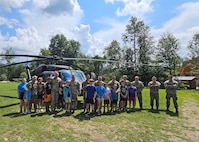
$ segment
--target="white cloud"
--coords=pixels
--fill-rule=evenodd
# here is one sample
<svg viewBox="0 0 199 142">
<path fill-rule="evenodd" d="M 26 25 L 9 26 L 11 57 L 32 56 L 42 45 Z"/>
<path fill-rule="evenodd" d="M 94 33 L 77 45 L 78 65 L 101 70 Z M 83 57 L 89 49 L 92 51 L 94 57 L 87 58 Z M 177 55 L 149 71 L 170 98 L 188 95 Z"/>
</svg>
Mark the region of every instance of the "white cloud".
<svg viewBox="0 0 199 142">
<path fill-rule="evenodd" d="M 78 0 L 43 0 L 45 1 L 37 0 L 33 0 L 33 2 L 35 5 L 35 6 L 39 8 L 44 12 L 48 14 L 57 16 L 58 15 L 63 14 L 67 14 L 72 15 L 76 13 L 81 11 L 81 9 L 77 1 Z"/>
<path fill-rule="evenodd" d="M 0 17 L 0 27 L 1 25 L 5 25 L 9 28 L 12 28 L 16 25 L 18 24 L 18 20 L 14 19 L 7 19 L 3 17 Z"/>
<path fill-rule="evenodd" d="M 45 45 L 45 40 L 44 42 L 41 36 L 40 37 L 37 31 L 33 26 L 32 28 L 24 29 L 19 29 L 21 28 L 16 29 L 16 36 L 13 36 L 5 38 L 0 38 L 0 41 L 2 49 L 12 48 L 15 52 L 15 53 L 19 53 L 23 52 L 25 54 L 38 54 L 39 49 Z"/>
<path fill-rule="evenodd" d="M 79 27 L 75 27 L 72 32 L 73 32 L 75 37 L 76 37 L 77 41 L 79 41 L 81 45 L 81 52 L 86 54 L 87 55 L 91 56 L 100 55 L 100 57 L 103 53 L 103 50 L 106 45 L 107 47 L 107 43 L 106 42 L 101 39 L 103 38 L 98 38 L 90 34 L 90 26 L 88 25 L 82 25 L 84 24 L 80 25 Z"/>
<path fill-rule="evenodd" d="M 133 15 L 139 17 L 143 17 L 147 14 L 153 12 L 152 2 L 155 0 L 105 0 L 106 3 L 110 3 L 114 4 L 114 2 L 122 2 L 124 5 L 124 7 L 118 7 L 116 12 L 117 16 L 122 16 Z"/>
<path fill-rule="evenodd" d="M 0 8 L 3 9 L 7 10 L 8 12 L 10 9 L 11 8 L 18 8 L 23 6 L 26 2 L 31 1 L 29 0 L 1 0 L 0 3 Z"/>
<path fill-rule="evenodd" d="M 194 35 L 194 34 L 199 33 L 199 16 L 197 11 L 199 6 L 199 2 L 188 2 L 190 3 L 185 3 L 178 7 L 177 10 L 179 13 L 179 14 L 165 23 L 162 28 L 158 29 L 152 29 L 152 33 L 156 38 L 156 40 L 164 33 L 168 32 L 173 34 L 178 40 L 179 38 L 180 48 L 179 55 L 182 57 L 187 57 L 188 52 L 187 47 L 187 46 Z"/>
</svg>

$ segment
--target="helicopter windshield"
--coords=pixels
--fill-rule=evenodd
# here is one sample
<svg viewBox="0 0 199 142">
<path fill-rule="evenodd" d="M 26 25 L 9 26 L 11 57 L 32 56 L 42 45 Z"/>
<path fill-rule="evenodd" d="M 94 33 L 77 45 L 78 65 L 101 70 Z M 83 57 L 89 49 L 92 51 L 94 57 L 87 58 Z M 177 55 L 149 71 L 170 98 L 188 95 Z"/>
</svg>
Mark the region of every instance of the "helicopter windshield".
<svg viewBox="0 0 199 142">
<path fill-rule="evenodd" d="M 64 81 L 73 79 L 72 78 L 72 73 L 68 70 L 63 70 L 65 71 L 60 73 L 62 73 L 62 80 Z"/>
</svg>

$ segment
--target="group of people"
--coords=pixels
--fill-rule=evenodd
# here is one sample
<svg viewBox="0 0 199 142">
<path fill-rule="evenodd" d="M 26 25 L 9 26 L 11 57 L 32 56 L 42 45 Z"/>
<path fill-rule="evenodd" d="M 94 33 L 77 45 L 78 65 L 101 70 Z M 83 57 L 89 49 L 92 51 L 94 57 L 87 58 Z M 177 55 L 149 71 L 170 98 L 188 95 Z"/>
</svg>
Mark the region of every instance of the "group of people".
<svg viewBox="0 0 199 142">
<path fill-rule="evenodd" d="M 80 83 L 76 80 L 74 75 L 72 75 L 72 79 L 70 81 L 68 80 L 64 83 L 59 76 L 59 74 L 56 70 L 54 73 L 54 78 L 48 77 L 46 82 L 43 82 L 43 81 L 42 77 L 33 76 L 32 80 L 28 83 L 24 77 L 21 82 L 18 86 L 18 94 L 20 101 L 20 112 L 23 113 L 28 114 L 26 113 L 31 113 L 32 107 L 33 105 L 34 109 L 34 112 L 41 112 L 42 110 L 42 104 L 44 104 L 46 109 L 46 112 L 51 113 L 49 112 L 56 113 L 56 109 L 61 109 L 65 108 L 73 114 L 77 107 L 77 101 L 78 96 L 80 93 Z"/>
<path fill-rule="evenodd" d="M 86 80 L 81 84 L 82 86 L 80 88 L 80 83 L 76 80 L 74 75 L 72 75 L 72 79 L 65 82 L 63 82 L 59 76 L 59 73 L 55 70 L 53 78 L 49 77 L 47 78 L 47 82 L 44 83 L 41 77 L 34 76 L 30 82 L 26 82 L 26 78 L 23 78 L 21 83 L 18 86 L 18 93 L 20 101 L 20 112 L 25 114 L 30 113 L 32 109 L 32 105 L 34 105 L 34 112 L 39 111 L 37 112 L 42 112 L 42 101 L 45 104 L 46 112 L 56 113 L 56 110 L 65 108 L 67 112 L 74 113 L 77 108 L 78 97 L 82 91 L 82 95 L 83 93 L 84 106 L 83 106 L 85 114 L 92 113 L 96 113 L 101 116 L 102 112 L 102 105 L 103 107 L 103 113 L 115 111 L 127 111 L 127 104 L 129 104 L 129 108 L 131 111 L 135 111 L 136 102 L 136 98 L 138 98 L 139 105 L 140 109 L 143 109 L 142 94 L 142 90 L 144 89 L 144 85 L 142 81 L 140 81 L 138 76 L 135 76 L 133 81 L 131 82 L 127 79 L 127 75 L 123 75 L 122 79 L 119 81 L 117 81 L 116 76 L 112 76 L 112 79 L 108 82 L 104 82 L 102 76 L 98 76 L 98 79 L 95 81 L 91 79 L 89 74 L 86 75 Z M 168 80 L 164 81 L 164 86 L 166 90 L 166 110 L 169 111 L 170 103 L 170 99 L 173 98 L 174 105 L 177 113 L 178 113 L 178 108 L 176 91 L 178 83 L 174 79 L 173 81 L 172 75 L 168 75 Z M 159 89 L 161 84 L 154 75 L 151 81 L 147 84 L 150 89 L 150 101 L 151 109 L 154 109 L 154 99 L 155 101 L 156 109 L 159 110 Z M 24 107 L 24 112 L 22 111 Z M 79 89 L 82 88 L 82 90 Z"/>
</svg>

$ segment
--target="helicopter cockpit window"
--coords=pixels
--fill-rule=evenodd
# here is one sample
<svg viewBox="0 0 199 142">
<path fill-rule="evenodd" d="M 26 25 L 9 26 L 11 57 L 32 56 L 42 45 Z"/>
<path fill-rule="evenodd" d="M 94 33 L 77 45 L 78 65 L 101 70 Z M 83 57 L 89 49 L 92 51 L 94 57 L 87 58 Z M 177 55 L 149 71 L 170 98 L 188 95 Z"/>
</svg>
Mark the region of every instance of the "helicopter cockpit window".
<svg viewBox="0 0 199 142">
<path fill-rule="evenodd" d="M 72 74 L 68 71 L 64 71 L 66 72 L 62 73 L 62 79 L 63 81 L 70 80 L 71 80 L 72 76 Z"/>
</svg>

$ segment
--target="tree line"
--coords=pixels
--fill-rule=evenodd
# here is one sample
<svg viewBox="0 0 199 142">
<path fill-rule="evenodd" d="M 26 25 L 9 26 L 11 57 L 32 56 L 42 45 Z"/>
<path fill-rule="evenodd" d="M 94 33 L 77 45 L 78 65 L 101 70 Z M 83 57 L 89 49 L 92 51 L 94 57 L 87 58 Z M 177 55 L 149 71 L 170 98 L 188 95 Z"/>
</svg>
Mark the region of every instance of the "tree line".
<svg viewBox="0 0 199 142">
<path fill-rule="evenodd" d="M 42 63 L 51 64 L 63 64 L 71 66 L 76 69 L 82 69 L 85 73 L 94 72 L 98 75 L 102 75 L 106 78 L 110 78 L 112 75 L 116 75 L 118 77 L 123 76 L 121 75 L 126 74 L 131 78 L 136 75 L 139 75 L 144 83 L 148 82 L 152 76 L 155 76 L 161 81 L 165 80 L 167 74 L 171 74 L 175 75 L 177 70 L 186 62 L 177 54 L 180 47 L 179 40 L 171 33 L 163 33 L 158 40 L 157 44 L 150 32 L 150 27 L 145 24 L 142 20 L 135 17 L 131 17 L 127 24 L 124 32 L 121 36 L 124 46 L 121 46 L 117 40 L 113 40 L 108 46 L 104 48 L 103 56 L 97 55 L 93 57 L 90 57 L 80 52 L 80 48 L 81 46 L 79 42 L 72 39 L 72 40 L 67 39 L 63 34 L 58 34 L 52 37 L 48 48 L 41 48 L 39 55 L 45 56 L 49 56 L 56 55 L 61 57 L 78 58 L 84 58 L 105 59 L 118 60 L 124 64 L 118 63 L 99 62 L 93 61 L 81 61 L 71 60 L 67 61 L 61 60 L 51 60 L 31 63 L 29 68 L 33 69 L 37 66 Z M 11 66 L 7 69 L 3 68 L 0 69 L 0 78 L 2 81 L 2 76 L 6 77 L 10 80 L 15 77 L 23 76 L 25 71 L 23 65 L 14 65 L 16 66 Z M 199 33 L 194 35 L 192 40 L 189 43 L 187 47 L 190 51 L 188 55 L 191 59 L 197 58 L 199 55 Z M 3 58 L 8 64 L 12 62 L 12 58 L 8 57 Z M 5 53 L 12 53 L 14 49 L 10 48 L 6 49 Z"/>
</svg>

